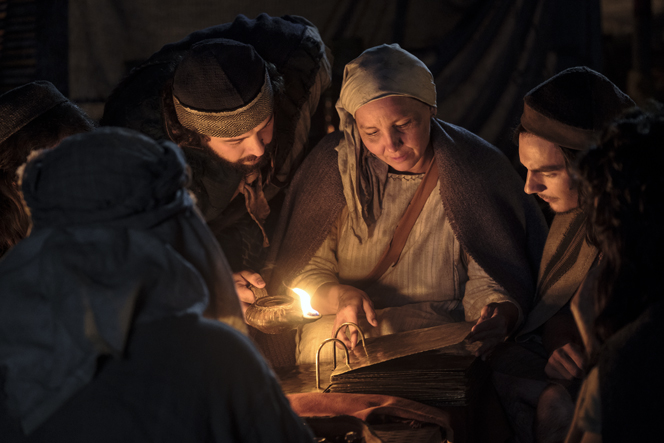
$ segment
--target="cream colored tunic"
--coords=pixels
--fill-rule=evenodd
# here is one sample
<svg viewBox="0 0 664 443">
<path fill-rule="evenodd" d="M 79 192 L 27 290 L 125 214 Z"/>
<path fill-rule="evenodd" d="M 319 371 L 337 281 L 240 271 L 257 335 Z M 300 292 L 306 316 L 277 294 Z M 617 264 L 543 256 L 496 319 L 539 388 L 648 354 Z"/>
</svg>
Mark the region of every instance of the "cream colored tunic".
<svg viewBox="0 0 664 443">
<path fill-rule="evenodd" d="M 372 300 L 378 313 L 379 328 L 371 328 L 365 320 L 361 325 L 368 337 L 433 326 L 454 321 L 476 321 L 485 305 L 492 302 L 514 301 L 463 250 L 455 237 L 444 210 L 438 184 L 429 197 L 409 236 L 396 266 L 389 268 L 377 282 L 364 289 Z M 347 211 L 343 211 L 327 238 L 302 272 L 291 282 L 290 287 L 298 287 L 312 294 L 324 283 L 339 283 L 352 285 L 369 274 L 388 245 L 398 222 L 423 179 L 423 175 L 389 174 L 385 189 L 382 212 L 369 238 L 358 238 L 350 226 Z M 329 315 L 300 329 L 298 336 L 298 364 L 313 362 L 319 343 L 331 336 L 335 315 Z M 322 359 L 331 358 L 331 352 L 323 352 Z"/>
</svg>

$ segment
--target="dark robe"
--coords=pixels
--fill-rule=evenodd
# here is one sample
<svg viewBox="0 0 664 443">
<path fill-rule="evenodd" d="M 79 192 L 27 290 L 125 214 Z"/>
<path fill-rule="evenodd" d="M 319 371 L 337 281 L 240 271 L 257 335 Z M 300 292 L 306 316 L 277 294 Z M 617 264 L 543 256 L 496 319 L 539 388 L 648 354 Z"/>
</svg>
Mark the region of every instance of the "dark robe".
<svg viewBox="0 0 664 443">
<path fill-rule="evenodd" d="M 662 417 L 662 399 L 664 395 L 664 354 L 661 349 L 664 338 L 664 302 L 660 301 L 648 309 L 636 320 L 621 329 L 605 343 L 599 358 L 599 372 L 602 426 L 602 438 L 604 443 L 633 441 L 634 442 L 653 442 L 663 440 L 660 424 Z"/>
<path fill-rule="evenodd" d="M 187 315 L 180 317 L 171 317 L 135 326 L 123 355 L 115 358 L 108 356 L 100 358 L 95 377 L 27 437 L 23 432 L 18 419 L 11 416 L 4 404 L 0 404 L 0 435 L 5 443 L 38 442 L 101 443 L 138 442 L 312 442 L 312 436 L 292 410 L 270 368 L 260 357 L 248 339 L 222 323 L 202 319 L 197 315 Z M 4 381 L 0 373 L 0 383 Z"/>
</svg>

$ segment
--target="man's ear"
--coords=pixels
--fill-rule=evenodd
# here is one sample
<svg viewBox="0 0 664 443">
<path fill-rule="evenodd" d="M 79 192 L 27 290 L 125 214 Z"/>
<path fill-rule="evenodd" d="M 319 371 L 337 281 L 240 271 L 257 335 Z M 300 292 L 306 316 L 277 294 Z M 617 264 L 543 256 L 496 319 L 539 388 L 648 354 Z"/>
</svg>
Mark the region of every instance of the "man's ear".
<svg viewBox="0 0 664 443">
<path fill-rule="evenodd" d="M 436 114 L 437 108 L 434 106 L 430 106 L 430 115 L 432 118 L 436 116 Z"/>
</svg>

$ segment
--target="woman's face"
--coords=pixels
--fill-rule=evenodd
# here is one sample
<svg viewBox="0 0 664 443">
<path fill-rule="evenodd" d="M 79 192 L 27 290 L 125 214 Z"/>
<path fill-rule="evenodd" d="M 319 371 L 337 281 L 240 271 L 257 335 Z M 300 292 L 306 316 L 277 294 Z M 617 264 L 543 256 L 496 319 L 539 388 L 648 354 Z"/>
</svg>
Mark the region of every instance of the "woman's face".
<svg viewBox="0 0 664 443">
<path fill-rule="evenodd" d="M 433 154 L 432 150 L 428 149 L 430 138 L 430 121 L 435 109 L 413 98 L 402 96 L 390 96 L 369 103 L 358 108 L 355 114 L 355 120 L 359 130 L 362 141 L 368 150 L 395 170 L 400 172 L 425 173 Z"/>
</svg>

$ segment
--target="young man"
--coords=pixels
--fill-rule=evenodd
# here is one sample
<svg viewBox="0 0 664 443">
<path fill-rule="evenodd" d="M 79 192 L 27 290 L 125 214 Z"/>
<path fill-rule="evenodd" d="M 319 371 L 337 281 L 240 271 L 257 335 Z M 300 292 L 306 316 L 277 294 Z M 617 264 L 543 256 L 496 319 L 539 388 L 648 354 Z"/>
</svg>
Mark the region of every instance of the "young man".
<svg viewBox="0 0 664 443">
<path fill-rule="evenodd" d="M 573 413 L 573 399 L 584 372 L 584 350 L 568 304 L 597 258 L 597 250 L 586 242 L 585 220 L 587 215 L 579 206 L 579 188 L 569 171 L 578 153 L 597 143 L 604 128 L 625 110 L 634 106 L 634 102 L 604 76 L 586 67 L 576 67 L 565 70 L 531 90 L 524 98 L 524 110 L 515 135 L 518 139 L 520 161 L 528 170 L 524 191 L 529 194 L 535 194 L 547 203 L 555 215 L 550 228 L 540 265 L 534 307 L 515 339 L 524 346 L 497 353 L 494 359 L 497 386 L 513 419 L 522 421 L 514 424 L 519 441 L 532 441 L 531 429 L 534 407 L 537 403 L 536 441 L 558 441 L 563 439 Z M 523 375 L 524 361 L 528 361 L 532 372 L 529 381 L 515 374 Z M 522 354 L 518 359 L 522 367 L 517 371 L 504 365 L 514 364 L 515 352 Z M 547 378 L 557 382 L 549 387 Z M 525 348 L 535 352 L 523 355 Z M 531 405 L 521 410 L 525 402 Z"/>
<path fill-rule="evenodd" d="M 304 18 L 292 16 L 277 18 L 262 14 L 252 21 L 241 15 L 232 22 L 197 31 L 178 42 L 165 46 L 129 75 L 112 93 L 105 107 L 102 125 L 122 126 L 138 130 L 155 139 L 171 139 L 183 149 L 192 170 L 192 189 L 197 199 L 197 205 L 228 258 L 234 274 L 241 301 L 252 302 L 254 297 L 248 286 L 265 286 L 255 270 L 261 269 L 265 246 L 269 245 L 269 215 L 279 212 L 279 192 L 288 182 L 306 154 L 310 119 L 316 108 L 321 94 L 330 83 L 330 67 L 325 48 L 316 28 Z"/>
</svg>

